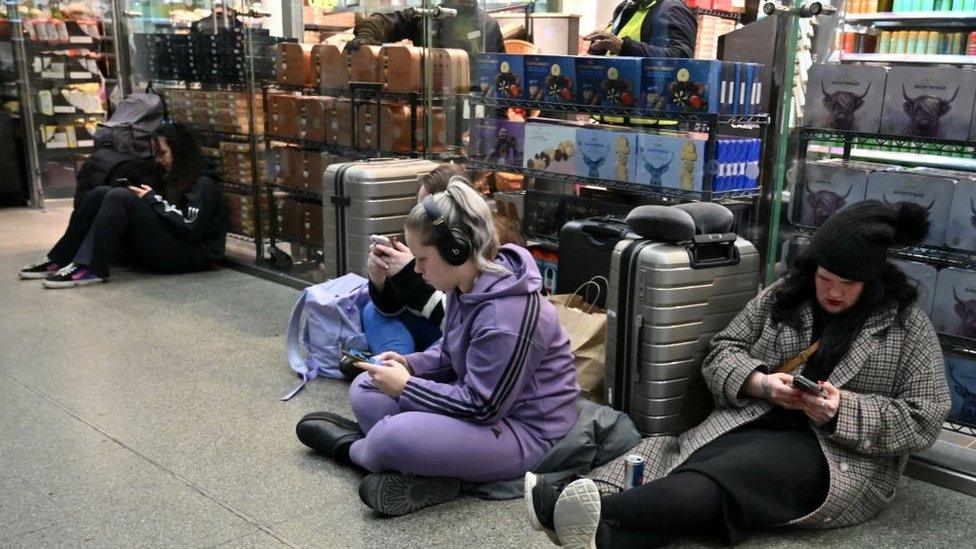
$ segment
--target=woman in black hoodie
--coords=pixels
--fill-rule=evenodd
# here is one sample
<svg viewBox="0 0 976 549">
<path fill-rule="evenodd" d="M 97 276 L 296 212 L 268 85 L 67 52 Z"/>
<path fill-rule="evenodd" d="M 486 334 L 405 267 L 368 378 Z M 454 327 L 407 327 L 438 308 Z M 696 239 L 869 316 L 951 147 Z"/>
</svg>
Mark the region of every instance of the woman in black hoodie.
<svg viewBox="0 0 976 549">
<path fill-rule="evenodd" d="M 162 188 L 155 189 L 145 182 L 153 180 L 150 173 L 126 187 L 99 187 L 89 192 L 81 206 L 72 213 L 66 232 L 43 260 L 22 269 L 19 274 L 22 279 L 42 279 L 46 288 L 64 288 L 104 282 L 109 277 L 109 263 L 114 251 L 123 251 L 134 261 L 151 271 L 165 273 L 191 272 L 204 269 L 223 257 L 226 234 L 226 213 L 218 177 L 203 170 L 203 157 L 192 133 L 182 124 L 163 124 L 155 138 L 156 162 L 165 172 Z"/>
</svg>

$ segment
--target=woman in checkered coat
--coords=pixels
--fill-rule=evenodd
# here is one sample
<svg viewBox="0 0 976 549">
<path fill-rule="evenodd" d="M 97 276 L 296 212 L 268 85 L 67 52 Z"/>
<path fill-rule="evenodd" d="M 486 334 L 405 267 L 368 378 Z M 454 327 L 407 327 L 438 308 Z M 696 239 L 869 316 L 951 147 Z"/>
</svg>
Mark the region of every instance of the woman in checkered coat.
<svg viewBox="0 0 976 549">
<path fill-rule="evenodd" d="M 838 212 L 821 227 L 790 273 L 751 301 L 726 329 L 715 336 L 701 371 L 717 405 L 707 420 L 679 436 L 646 438 L 630 452 L 645 458 L 644 485 L 627 490 L 622 457 L 559 490 L 529 474 L 526 480 L 530 522 L 566 547 L 643 547 L 663 545 L 686 533 L 713 529 L 727 544 L 741 541 L 753 530 L 782 525 L 822 528 L 856 525 L 873 517 L 890 503 L 909 454 L 933 445 L 950 406 L 940 347 L 929 319 L 914 304 L 918 292 L 887 258 L 888 247 L 918 244 L 928 231 L 927 211 L 913 204 L 901 204 L 896 211 L 877 201 L 865 201 Z M 821 346 L 795 372 L 820 383 L 808 393 L 797 388 L 791 374 L 774 371 L 809 347 L 816 340 Z"/>
</svg>

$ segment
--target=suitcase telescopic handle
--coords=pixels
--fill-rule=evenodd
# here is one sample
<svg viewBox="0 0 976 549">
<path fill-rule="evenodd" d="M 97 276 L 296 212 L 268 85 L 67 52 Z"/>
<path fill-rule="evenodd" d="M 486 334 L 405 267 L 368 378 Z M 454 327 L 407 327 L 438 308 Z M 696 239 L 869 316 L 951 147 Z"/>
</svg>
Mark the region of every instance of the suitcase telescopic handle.
<svg viewBox="0 0 976 549">
<path fill-rule="evenodd" d="M 695 235 L 692 242 L 688 247 L 690 265 L 693 269 L 706 268 L 713 268 L 739 264 L 740 256 L 736 245 L 737 235 L 733 233 L 717 233 L 713 234 Z"/>
</svg>

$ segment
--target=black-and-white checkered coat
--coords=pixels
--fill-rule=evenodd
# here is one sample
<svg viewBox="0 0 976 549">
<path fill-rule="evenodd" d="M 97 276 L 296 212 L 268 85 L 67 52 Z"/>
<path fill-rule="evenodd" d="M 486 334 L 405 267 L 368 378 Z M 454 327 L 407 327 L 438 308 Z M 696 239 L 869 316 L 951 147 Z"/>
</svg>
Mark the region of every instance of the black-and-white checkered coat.
<svg viewBox="0 0 976 549">
<path fill-rule="evenodd" d="M 837 365 L 828 380 L 842 390 L 835 430 L 814 429 L 829 465 L 830 483 L 828 496 L 820 509 L 789 524 L 817 528 L 831 528 L 858 524 L 876 515 L 892 501 L 898 479 L 910 453 L 929 447 L 936 439 L 950 406 L 941 350 L 931 323 L 924 313 L 913 306 L 901 324 L 895 321 L 895 306 L 869 316 L 846 356 Z M 720 436 L 767 413 L 773 405 L 764 400 L 740 396 L 740 389 L 752 371 L 770 372 L 797 355 L 811 344 L 812 312 L 808 303 L 802 310 L 802 331 L 770 322 L 770 314 L 774 285 L 752 300 L 725 330 L 714 336 L 701 372 L 716 402 L 716 409 L 699 425 L 677 436 L 646 438 L 631 451 L 646 458 L 644 482 L 663 477 L 687 459 L 696 450 Z M 605 495 L 623 488 L 624 468 L 622 457 L 590 474 Z"/>
</svg>

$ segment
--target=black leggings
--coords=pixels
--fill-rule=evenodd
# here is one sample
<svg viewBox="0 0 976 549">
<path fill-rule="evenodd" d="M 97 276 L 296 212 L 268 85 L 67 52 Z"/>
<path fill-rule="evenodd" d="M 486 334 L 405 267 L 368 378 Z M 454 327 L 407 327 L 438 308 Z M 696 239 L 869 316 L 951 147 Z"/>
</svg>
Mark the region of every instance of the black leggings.
<svg viewBox="0 0 976 549">
<path fill-rule="evenodd" d="M 65 233 L 48 254 L 50 260 L 62 266 L 72 262 L 87 267 L 99 277 L 109 276 L 109 265 L 113 252 L 122 248 L 135 260 L 151 271 L 172 273 L 197 271 L 206 268 L 210 263 L 211 254 L 202 243 L 192 243 L 181 240 L 166 226 L 166 222 L 155 212 L 152 206 L 127 189 L 101 186 L 86 193 L 81 207 L 73 210 Z"/>
<path fill-rule="evenodd" d="M 625 549 L 663 546 L 682 536 L 716 524 L 722 513 L 722 488 L 708 477 L 696 472 L 679 472 L 625 491 L 602 498 L 601 522 L 597 536 L 597 546 L 601 548 L 620 548 Z"/>
</svg>

